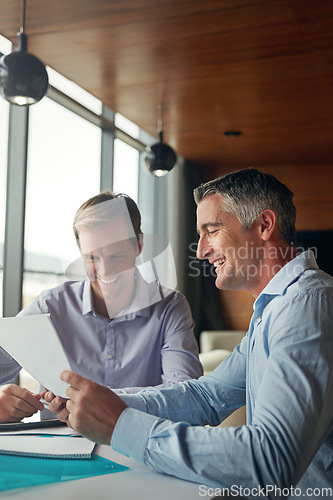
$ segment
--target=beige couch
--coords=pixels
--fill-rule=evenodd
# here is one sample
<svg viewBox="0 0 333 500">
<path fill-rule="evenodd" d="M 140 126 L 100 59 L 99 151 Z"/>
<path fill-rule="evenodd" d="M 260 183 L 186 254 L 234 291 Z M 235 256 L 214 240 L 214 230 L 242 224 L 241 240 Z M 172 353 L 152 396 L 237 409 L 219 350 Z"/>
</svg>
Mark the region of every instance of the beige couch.
<svg viewBox="0 0 333 500">
<path fill-rule="evenodd" d="M 200 360 L 203 366 L 204 374 L 208 373 L 215 369 L 232 351 L 241 341 L 246 332 L 237 330 L 221 330 L 217 331 L 203 331 L 200 335 Z M 237 426 L 244 425 L 246 421 L 245 410 L 245 406 L 237 410 L 224 421 L 220 425 L 224 427 L 231 426 Z"/>
</svg>

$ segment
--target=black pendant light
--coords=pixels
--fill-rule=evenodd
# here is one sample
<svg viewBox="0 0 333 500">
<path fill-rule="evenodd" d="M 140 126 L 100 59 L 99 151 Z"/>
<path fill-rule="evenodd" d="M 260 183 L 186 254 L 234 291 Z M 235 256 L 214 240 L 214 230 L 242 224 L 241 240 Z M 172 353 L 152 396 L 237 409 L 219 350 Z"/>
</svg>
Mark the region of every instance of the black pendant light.
<svg viewBox="0 0 333 500">
<path fill-rule="evenodd" d="M 147 148 L 143 154 L 143 160 L 144 164 L 149 171 L 155 176 L 160 177 L 165 175 L 172 170 L 175 165 L 177 161 L 177 156 L 174 150 L 169 146 L 163 142 L 163 131 L 162 122 L 163 108 L 161 103 L 159 106 L 158 135 L 160 141 Z"/>
<path fill-rule="evenodd" d="M 29 105 L 39 102 L 45 95 L 48 88 L 48 76 L 44 65 L 37 57 L 27 52 L 27 36 L 24 32 L 25 24 L 25 0 L 22 0 L 22 23 L 20 31 L 17 35 L 18 39 L 18 50 L 7 55 L 3 55 L 0 60 L 0 84 L 1 92 L 6 100 L 13 104 L 22 105 Z"/>
</svg>

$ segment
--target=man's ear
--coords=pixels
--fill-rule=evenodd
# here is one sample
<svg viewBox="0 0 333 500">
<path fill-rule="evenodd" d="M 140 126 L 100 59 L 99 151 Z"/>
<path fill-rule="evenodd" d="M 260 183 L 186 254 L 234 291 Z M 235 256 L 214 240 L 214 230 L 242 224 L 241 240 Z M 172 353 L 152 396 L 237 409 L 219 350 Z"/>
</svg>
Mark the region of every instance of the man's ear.
<svg viewBox="0 0 333 500">
<path fill-rule="evenodd" d="M 142 233 L 137 235 L 137 252 L 136 257 L 137 257 L 141 254 L 143 247 L 143 235 Z"/>
<path fill-rule="evenodd" d="M 266 210 L 262 211 L 258 218 L 259 225 L 261 233 L 261 237 L 264 241 L 268 241 L 271 237 L 276 227 L 276 215 L 274 211 L 270 209 L 264 209 Z"/>
</svg>

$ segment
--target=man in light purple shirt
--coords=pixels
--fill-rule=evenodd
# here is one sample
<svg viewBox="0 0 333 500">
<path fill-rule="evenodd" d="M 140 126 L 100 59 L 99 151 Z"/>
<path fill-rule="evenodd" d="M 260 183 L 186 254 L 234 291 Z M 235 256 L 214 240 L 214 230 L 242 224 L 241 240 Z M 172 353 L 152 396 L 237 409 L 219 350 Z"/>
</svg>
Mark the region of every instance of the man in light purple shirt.
<svg viewBox="0 0 333 500">
<path fill-rule="evenodd" d="M 181 293 L 162 286 L 156 281 L 146 282 L 135 265 L 136 259 L 142 252 L 143 242 L 140 211 L 134 201 L 125 195 L 116 196 L 111 193 L 102 193 L 87 201 L 77 212 L 74 222 L 74 233 L 82 256 L 84 269 L 88 278 L 82 281 L 69 281 L 53 289 L 42 292 L 30 305 L 20 312 L 19 316 L 35 314 L 50 314 L 71 366 L 74 371 L 114 390 L 118 393 L 134 393 L 147 386 L 161 387 L 171 383 L 199 377 L 202 373 L 197 344 L 193 334 L 193 321 L 188 303 Z M 0 421 L 14 421 L 30 415 L 43 408 L 41 402 L 23 389 L 11 384 L 0 388 Z M 0 384 L 13 379 L 22 368 L 6 352 L 0 350 Z"/>
</svg>

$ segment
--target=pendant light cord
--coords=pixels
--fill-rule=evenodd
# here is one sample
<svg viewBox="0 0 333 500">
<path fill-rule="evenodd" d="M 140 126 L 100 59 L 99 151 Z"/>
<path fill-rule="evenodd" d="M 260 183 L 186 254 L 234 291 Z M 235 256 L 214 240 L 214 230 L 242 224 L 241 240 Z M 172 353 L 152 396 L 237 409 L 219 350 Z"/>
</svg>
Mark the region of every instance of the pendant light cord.
<svg viewBox="0 0 333 500">
<path fill-rule="evenodd" d="M 26 5 L 26 1 L 22 0 L 22 17 L 20 30 L 18 34 L 17 33 L 18 41 L 18 50 L 24 52 L 28 51 L 27 50 L 27 36 L 25 33 L 25 25 Z"/>
<path fill-rule="evenodd" d="M 158 106 L 158 121 L 157 134 L 161 143 L 163 142 L 163 103 L 160 103 Z"/>
<path fill-rule="evenodd" d="M 25 0 L 22 0 L 22 18 L 20 32 L 23 33 L 25 32 L 25 20 L 26 8 L 26 4 Z"/>
</svg>

